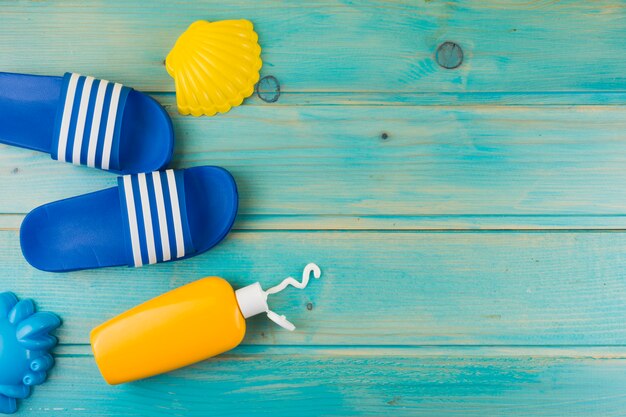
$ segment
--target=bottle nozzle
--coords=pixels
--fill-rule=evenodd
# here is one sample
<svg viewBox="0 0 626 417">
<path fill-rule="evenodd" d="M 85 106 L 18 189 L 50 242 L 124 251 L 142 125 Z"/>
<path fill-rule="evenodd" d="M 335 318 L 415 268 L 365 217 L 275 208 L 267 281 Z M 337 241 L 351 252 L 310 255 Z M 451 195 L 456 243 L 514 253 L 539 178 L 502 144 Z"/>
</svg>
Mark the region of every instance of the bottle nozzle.
<svg viewBox="0 0 626 417">
<path fill-rule="evenodd" d="M 267 301 L 268 295 L 275 294 L 283 290 L 288 286 L 291 285 L 299 289 L 305 288 L 308 284 L 311 272 L 313 272 L 315 279 L 320 278 L 321 274 L 320 268 L 315 263 L 310 263 L 303 269 L 302 280 L 300 282 L 291 277 L 286 278 L 279 284 L 265 291 L 262 288 L 259 282 L 247 286 L 240 289 L 235 292 L 238 303 L 243 316 L 247 318 L 265 312 L 270 320 L 282 327 L 290 331 L 295 330 L 295 326 L 287 320 L 284 315 L 280 315 L 270 310 Z"/>
</svg>

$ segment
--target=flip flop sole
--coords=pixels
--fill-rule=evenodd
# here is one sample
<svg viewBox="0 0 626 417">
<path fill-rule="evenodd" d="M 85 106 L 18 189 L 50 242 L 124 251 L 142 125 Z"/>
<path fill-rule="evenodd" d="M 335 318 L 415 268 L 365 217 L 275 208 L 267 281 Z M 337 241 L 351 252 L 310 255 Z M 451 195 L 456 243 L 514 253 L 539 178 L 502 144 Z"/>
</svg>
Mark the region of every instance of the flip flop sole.
<svg viewBox="0 0 626 417">
<path fill-rule="evenodd" d="M 125 207 L 117 187 L 107 189 L 43 205 L 30 212 L 21 224 L 20 237 L 23 255 L 32 266 L 41 270 L 52 272 L 63 272 L 129 264 L 129 241 L 125 228 Z M 236 184 L 229 171 L 216 167 L 195 167 L 180 171 L 183 175 L 181 180 L 184 185 L 184 203 L 190 238 L 195 251 L 178 259 L 188 258 L 208 250 L 220 242 L 231 229 L 237 213 L 238 197 Z M 142 237 L 145 230 L 141 230 Z"/>
<path fill-rule="evenodd" d="M 31 149 L 51 154 L 55 153 L 55 132 L 59 110 L 63 103 L 64 93 L 64 77 L 30 75 L 24 74 L 0 73 L 0 143 Z M 109 170 L 117 173 L 126 174 L 159 170 L 168 164 L 173 152 L 173 130 L 169 116 L 162 106 L 149 96 L 131 89 L 124 103 L 119 131 L 118 169 L 110 166 Z M 87 99 L 85 119 L 84 136 L 89 136 L 89 127 L 93 119 L 98 80 L 92 84 L 92 93 Z M 86 165 L 87 144 L 83 148 L 82 164 Z M 74 109 L 74 119 L 78 117 L 78 104 Z M 106 120 L 100 120 L 102 126 Z"/>
</svg>

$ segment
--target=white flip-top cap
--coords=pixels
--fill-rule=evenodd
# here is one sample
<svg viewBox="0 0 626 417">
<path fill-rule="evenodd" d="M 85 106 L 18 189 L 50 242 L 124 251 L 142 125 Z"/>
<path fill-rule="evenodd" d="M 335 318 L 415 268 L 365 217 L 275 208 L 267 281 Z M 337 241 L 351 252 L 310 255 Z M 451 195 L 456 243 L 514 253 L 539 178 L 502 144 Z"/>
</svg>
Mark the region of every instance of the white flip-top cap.
<svg viewBox="0 0 626 417">
<path fill-rule="evenodd" d="M 235 291 L 236 298 L 241 312 L 245 319 L 262 313 L 266 313 L 268 318 L 280 326 L 290 331 L 295 330 L 295 326 L 287 320 L 284 315 L 280 315 L 270 310 L 267 301 L 268 295 L 277 293 L 283 290 L 290 285 L 300 289 L 304 288 L 308 285 L 309 277 L 312 271 L 315 278 L 319 278 L 321 274 L 319 267 L 313 263 L 309 263 L 305 268 L 303 272 L 303 277 L 301 283 L 290 277 L 284 280 L 278 285 L 271 288 L 266 291 L 263 290 L 259 282 L 247 286 Z"/>
<path fill-rule="evenodd" d="M 269 309 L 267 302 L 267 295 L 261 286 L 259 282 L 255 283 L 242 288 L 235 291 L 236 296 L 239 307 L 244 318 L 248 318 L 258 314 L 267 312 Z"/>
</svg>

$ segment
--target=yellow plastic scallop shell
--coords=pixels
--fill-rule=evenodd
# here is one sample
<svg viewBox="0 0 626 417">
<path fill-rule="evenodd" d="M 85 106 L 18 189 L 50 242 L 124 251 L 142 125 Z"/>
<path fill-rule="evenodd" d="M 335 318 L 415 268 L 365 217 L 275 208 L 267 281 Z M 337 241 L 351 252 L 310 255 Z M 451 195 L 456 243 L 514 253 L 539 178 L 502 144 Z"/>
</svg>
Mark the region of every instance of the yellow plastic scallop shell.
<svg viewBox="0 0 626 417">
<path fill-rule="evenodd" d="M 261 48 L 258 42 L 258 37 L 250 21 L 241 19 L 211 22 L 203 21 L 196 21 L 179 37 L 166 59 L 166 69 L 175 81 L 176 94 L 178 110 L 181 114 L 197 116 L 204 115 L 210 116 L 229 111 L 231 107 L 240 105 L 245 98 L 253 94 L 255 85 L 259 79 L 259 73 L 262 63 L 260 56 Z"/>
</svg>

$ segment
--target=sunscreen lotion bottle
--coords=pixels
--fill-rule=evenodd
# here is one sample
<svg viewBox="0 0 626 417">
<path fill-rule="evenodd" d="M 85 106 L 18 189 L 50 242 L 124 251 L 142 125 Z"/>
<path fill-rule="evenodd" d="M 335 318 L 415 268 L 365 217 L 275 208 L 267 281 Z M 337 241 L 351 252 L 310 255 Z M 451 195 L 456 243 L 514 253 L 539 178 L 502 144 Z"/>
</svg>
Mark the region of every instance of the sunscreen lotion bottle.
<svg viewBox="0 0 626 417">
<path fill-rule="evenodd" d="M 265 291 L 258 282 L 235 291 L 227 281 L 218 277 L 207 277 L 180 287 L 139 305 L 91 330 L 90 340 L 96 362 L 106 382 L 113 385 L 145 378 L 177 369 L 206 359 L 232 349 L 242 342 L 246 329 L 245 319 L 255 315 L 265 313 L 269 319 L 285 329 L 293 331 L 296 327 L 284 317 L 270 310 L 267 303 L 268 295 L 276 294 L 290 285 L 302 289 L 308 284 L 310 272 L 318 279 L 321 274 L 319 267 L 312 263 L 305 267 L 301 283 L 289 276 L 280 284 Z"/>
</svg>

